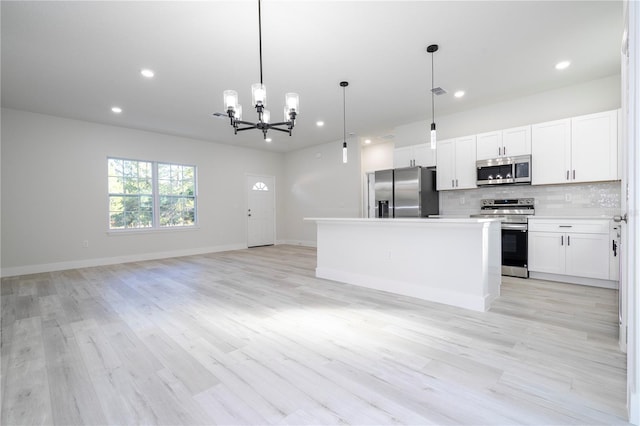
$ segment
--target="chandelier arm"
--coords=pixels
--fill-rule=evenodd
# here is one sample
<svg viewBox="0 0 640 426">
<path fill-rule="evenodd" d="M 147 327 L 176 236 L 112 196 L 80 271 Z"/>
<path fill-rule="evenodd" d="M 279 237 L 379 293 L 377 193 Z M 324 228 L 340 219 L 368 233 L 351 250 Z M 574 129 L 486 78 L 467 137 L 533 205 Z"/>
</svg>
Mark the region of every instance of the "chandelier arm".
<svg viewBox="0 0 640 426">
<path fill-rule="evenodd" d="M 273 127 L 273 126 L 272 124 L 269 128 L 272 130 L 275 130 L 283 132 L 289 133 L 289 130 L 288 129 L 284 129 L 277 127 Z"/>
<path fill-rule="evenodd" d="M 269 123 L 270 127 L 279 126 L 290 125 L 290 123 L 288 120 L 287 122 L 283 122 Z"/>
<path fill-rule="evenodd" d="M 240 128 L 236 128 L 236 131 L 241 131 L 255 129 L 257 128 L 256 125 L 254 125 L 252 126 Z"/>
</svg>

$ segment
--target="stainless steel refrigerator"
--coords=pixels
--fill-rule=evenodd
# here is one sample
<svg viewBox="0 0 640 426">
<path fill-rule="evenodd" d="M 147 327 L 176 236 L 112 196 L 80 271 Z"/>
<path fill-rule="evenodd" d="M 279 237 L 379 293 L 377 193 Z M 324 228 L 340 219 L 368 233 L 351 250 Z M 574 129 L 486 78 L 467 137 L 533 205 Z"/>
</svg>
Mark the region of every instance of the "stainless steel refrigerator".
<svg viewBox="0 0 640 426">
<path fill-rule="evenodd" d="M 411 167 L 406 168 L 375 171 L 375 197 L 376 217 L 403 218 L 425 217 L 439 214 L 439 200 L 436 188 L 436 173 L 434 168 Z"/>
</svg>

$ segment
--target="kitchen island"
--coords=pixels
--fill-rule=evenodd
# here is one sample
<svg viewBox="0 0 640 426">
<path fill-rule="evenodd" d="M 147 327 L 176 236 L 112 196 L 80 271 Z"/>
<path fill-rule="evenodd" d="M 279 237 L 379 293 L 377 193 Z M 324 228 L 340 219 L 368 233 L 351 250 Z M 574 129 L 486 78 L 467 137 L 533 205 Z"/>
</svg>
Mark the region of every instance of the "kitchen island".
<svg viewBox="0 0 640 426">
<path fill-rule="evenodd" d="M 317 277 L 437 302 L 478 311 L 487 311 L 493 300 L 499 296 L 501 280 L 501 231 L 499 219 L 472 218 L 418 218 L 414 219 L 336 218 L 306 218 L 317 223 Z"/>
</svg>

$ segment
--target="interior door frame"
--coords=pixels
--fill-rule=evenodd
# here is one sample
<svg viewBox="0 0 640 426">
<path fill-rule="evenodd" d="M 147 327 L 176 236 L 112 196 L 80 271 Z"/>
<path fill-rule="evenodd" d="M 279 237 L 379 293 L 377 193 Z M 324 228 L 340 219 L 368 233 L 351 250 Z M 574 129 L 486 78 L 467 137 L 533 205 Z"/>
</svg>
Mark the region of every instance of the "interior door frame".
<svg viewBox="0 0 640 426">
<path fill-rule="evenodd" d="M 249 200 L 249 191 L 251 191 L 248 184 L 249 177 L 258 178 L 268 178 L 273 179 L 273 187 L 271 191 L 272 195 L 273 203 L 273 221 L 272 225 L 273 233 L 273 245 L 277 245 L 277 235 L 276 233 L 277 229 L 276 225 L 277 221 L 277 211 L 276 204 L 277 200 L 276 191 L 276 176 L 272 175 L 252 173 L 245 173 L 245 210 L 244 208 L 245 216 L 245 227 L 246 233 L 245 244 L 248 249 L 249 247 L 249 222 L 248 218 Z"/>
<path fill-rule="evenodd" d="M 622 214 L 628 213 L 627 222 L 622 224 L 623 249 L 626 266 L 621 272 L 621 287 L 624 286 L 623 303 L 626 307 L 627 363 L 627 406 L 629 423 L 640 425 L 640 369 L 638 363 L 640 355 L 639 317 L 640 299 L 640 238 L 638 234 L 640 223 L 640 150 L 637 146 L 640 142 L 640 125 L 638 117 L 640 110 L 640 86 L 637 81 L 640 76 L 640 4 L 636 1 L 625 0 L 624 4 L 625 12 L 624 21 L 627 34 L 628 66 L 622 74 L 622 85 L 625 93 L 622 98 L 622 110 L 625 140 L 623 149 L 624 157 L 622 197 L 626 197 L 626 210 Z M 623 56 L 625 50 L 623 45 Z"/>
</svg>

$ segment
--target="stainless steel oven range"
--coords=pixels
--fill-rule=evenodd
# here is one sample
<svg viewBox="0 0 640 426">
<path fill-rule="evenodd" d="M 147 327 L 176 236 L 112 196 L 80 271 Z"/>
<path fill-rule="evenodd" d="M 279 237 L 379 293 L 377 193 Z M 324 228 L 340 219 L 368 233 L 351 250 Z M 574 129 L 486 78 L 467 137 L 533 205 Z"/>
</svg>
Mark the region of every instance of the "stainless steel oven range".
<svg viewBox="0 0 640 426">
<path fill-rule="evenodd" d="M 485 199 L 481 200 L 481 214 L 472 215 L 472 217 L 483 217 L 502 218 L 502 275 L 506 275 L 519 277 L 528 278 L 528 217 L 535 214 L 534 198 L 524 198 L 522 199 Z"/>
</svg>

